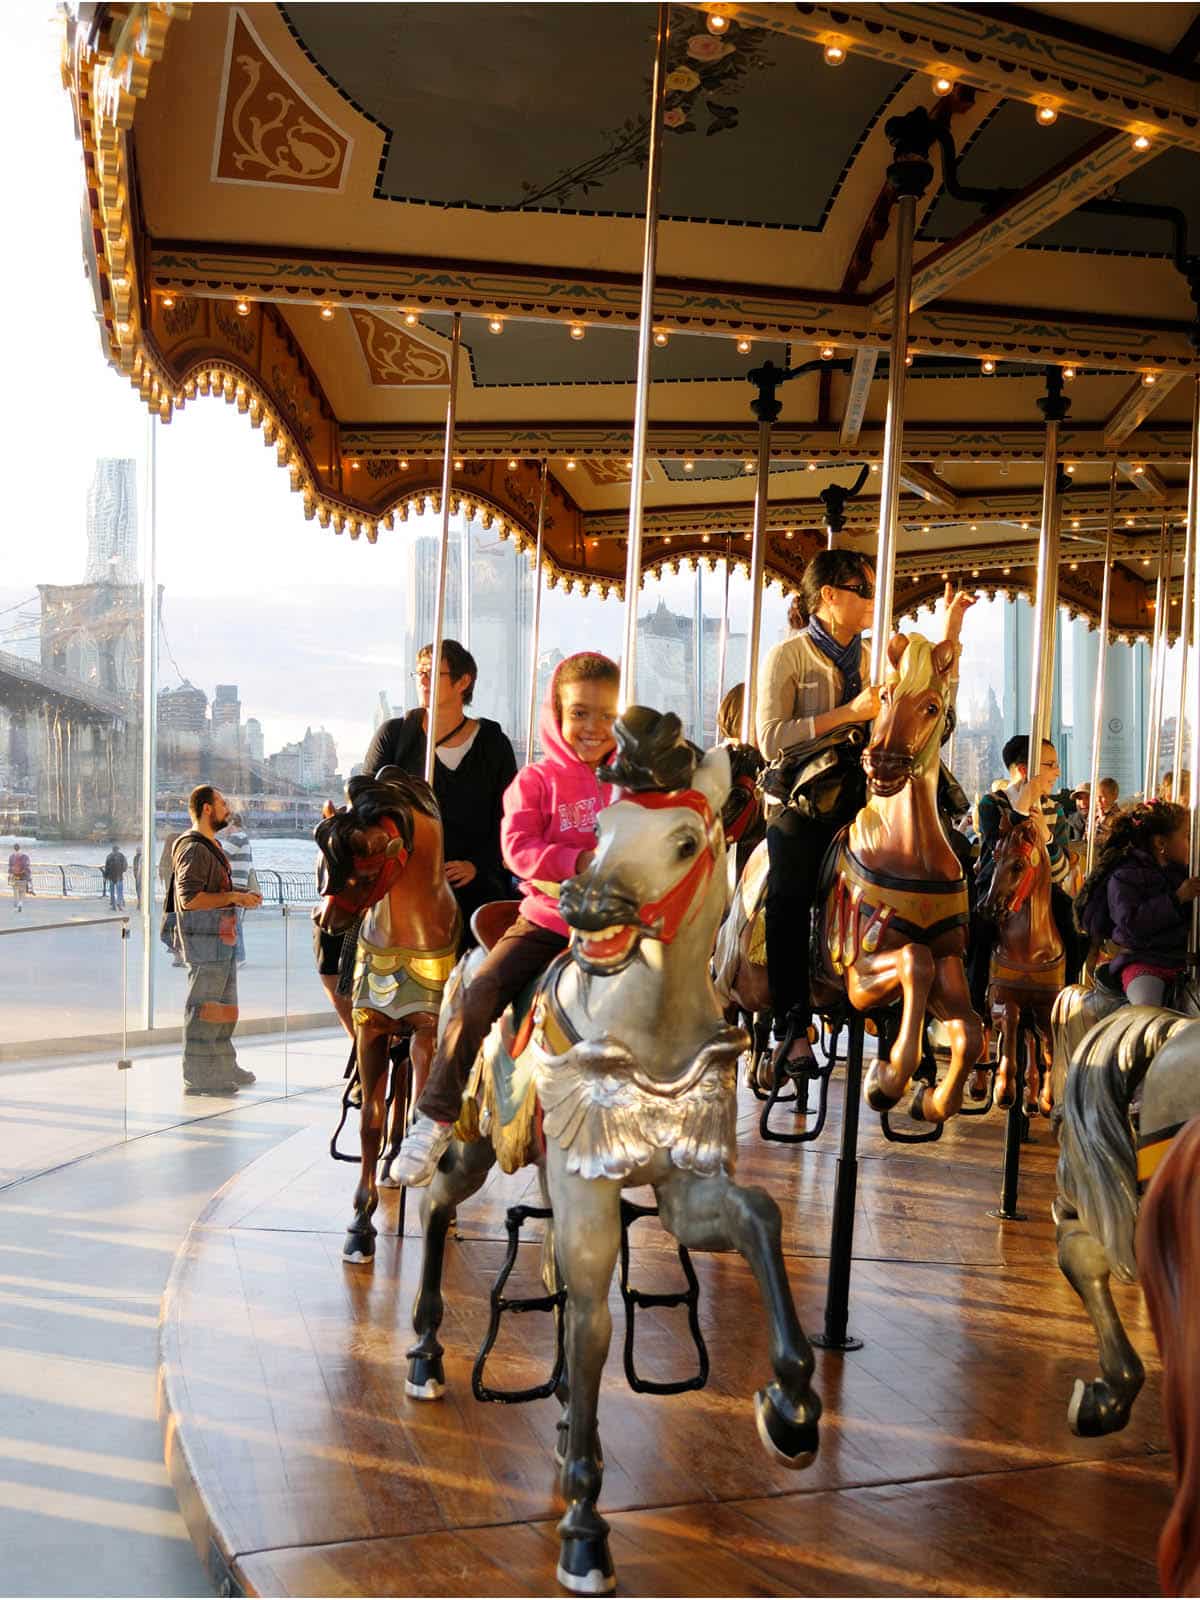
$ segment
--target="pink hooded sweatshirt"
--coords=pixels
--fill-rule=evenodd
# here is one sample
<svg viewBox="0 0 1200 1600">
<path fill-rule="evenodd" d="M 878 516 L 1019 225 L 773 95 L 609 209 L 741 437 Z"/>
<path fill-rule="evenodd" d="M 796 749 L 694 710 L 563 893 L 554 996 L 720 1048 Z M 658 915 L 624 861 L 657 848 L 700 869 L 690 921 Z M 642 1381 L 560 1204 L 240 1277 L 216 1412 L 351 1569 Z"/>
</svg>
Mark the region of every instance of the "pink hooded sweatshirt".
<svg viewBox="0 0 1200 1600">
<path fill-rule="evenodd" d="M 557 886 L 575 874 L 579 854 L 595 848 L 597 842 L 596 813 L 611 802 L 613 787 L 599 782 L 593 769 L 581 760 L 563 737 L 554 709 L 554 693 L 564 661 L 555 670 L 540 714 L 539 729 L 544 758 L 521 769 L 504 793 L 501 847 L 505 863 L 522 882 L 521 916 L 539 926 L 568 937 L 569 931 L 557 908 Z"/>
</svg>

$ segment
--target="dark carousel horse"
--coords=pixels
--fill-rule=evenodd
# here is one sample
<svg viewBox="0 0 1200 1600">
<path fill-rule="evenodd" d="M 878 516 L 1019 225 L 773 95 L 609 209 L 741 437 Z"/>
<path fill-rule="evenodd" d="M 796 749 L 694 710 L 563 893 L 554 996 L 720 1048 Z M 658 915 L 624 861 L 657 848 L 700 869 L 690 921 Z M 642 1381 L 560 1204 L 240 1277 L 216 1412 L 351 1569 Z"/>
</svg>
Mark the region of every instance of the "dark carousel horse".
<svg viewBox="0 0 1200 1600">
<path fill-rule="evenodd" d="M 1052 914 L 1050 859 L 1041 819 L 1031 817 L 1015 822 L 1006 814 L 1001 816 L 992 883 L 978 911 L 998 928 L 990 963 L 988 1001 L 999 1042 L 995 1081 L 995 1101 L 1004 1108 L 1013 1104 L 1023 1065 L 1026 1115 L 1050 1114 L 1052 1107 L 1052 1012 L 1065 980 L 1065 951 Z"/>
<path fill-rule="evenodd" d="M 1195 1513 L 1200 1496 L 1200 1276 L 1200 1117 L 1194 1117 L 1176 1137 L 1149 1185 L 1138 1221 L 1136 1239 L 1138 1269 L 1163 1366 L 1163 1413 L 1173 1458 L 1177 1494 L 1158 1541 L 1159 1581 L 1164 1595 L 1194 1595 L 1200 1592 L 1200 1520 Z"/>
<path fill-rule="evenodd" d="M 373 1260 L 375 1229 L 371 1219 L 379 1201 L 376 1174 L 385 1132 L 389 1049 L 395 1039 L 406 1040 L 416 1090 L 423 1084 L 432 1057 L 443 988 L 457 960 L 460 918 L 454 896 L 446 880 L 440 814 L 430 786 L 395 767 L 385 767 L 375 778 L 355 777 L 346 785 L 349 804 L 318 824 L 314 834 L 326 865 L 326 895 L 316 920 L 324 932 L 345 933 L 360 916 L 352 996 L 357 1070 L 361 1088 L 361 1170 L 342 1258 L 359 1265 Z M 402 1109 L 407 1097 L 397 1094 L 389 1155 L 402 1137 Z"/>
</svg>

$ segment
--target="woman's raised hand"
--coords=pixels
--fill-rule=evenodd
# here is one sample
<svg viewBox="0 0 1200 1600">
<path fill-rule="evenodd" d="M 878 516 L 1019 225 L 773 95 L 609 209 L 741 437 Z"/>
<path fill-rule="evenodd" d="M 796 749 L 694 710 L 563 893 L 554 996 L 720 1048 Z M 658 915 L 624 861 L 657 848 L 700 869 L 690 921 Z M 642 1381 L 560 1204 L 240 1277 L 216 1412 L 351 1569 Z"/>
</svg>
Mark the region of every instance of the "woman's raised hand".
<svg viewBox="0 0 1200 1600">
<path fill-rule="evenodd" d="M 976 596 L 965 590 L 956 590 L 951 582 L 947 582 L 944 591 L 944 603 L 946 615 L 945 631 L 944 636 L 947 641 L 958 643 L 963 619 L 966 613 L 976 602 Z"/>
</svg>

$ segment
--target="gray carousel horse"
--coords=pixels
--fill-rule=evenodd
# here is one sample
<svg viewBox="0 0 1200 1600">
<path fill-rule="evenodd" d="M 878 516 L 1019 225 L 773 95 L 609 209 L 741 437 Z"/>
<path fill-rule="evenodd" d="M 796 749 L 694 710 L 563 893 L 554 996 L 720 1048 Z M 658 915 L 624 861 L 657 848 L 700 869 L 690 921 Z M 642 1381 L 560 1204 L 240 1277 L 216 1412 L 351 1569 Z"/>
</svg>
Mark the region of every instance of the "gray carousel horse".
<svg viewBox="0 0 1200 1600">
<path fill-rule="evenodd" d="M 1066 990 L 1059 1006 L 1063 1014 L 1055 1049 L 1068 1060 L 1055 1094 L 1059 1131 L 1058 1192 L 1054 1206 L 1059 1266 L 1087 1309 L 1099 1342 L 1100 1376 L 1089 1381 L 1076 1379 L 1068 1410 L 1068 1424 L 1077 1435 L 1094 1436 L 1118 1431 L 1126 1425 L 1144 1379 L 1144 1368 L 1123 1327 L 1109 1288 L 1112 1275 L 1124 1283 L 1136 1282 L 1135 1233 L 1140 1195 L 1177 1132 L 1200 1111 L 1200 1022 L 1164 1008 L 1115 1004 L 1075 1042 L 1071 1035 L 1086 1010 L 1097 1010 L 1115 998 L 1113 994 L 1086 1001 L 1080 992 Z"/>
<path fill-rule="evenodd" d="M 726 844 L 720 816 L 730 788 L 729 758 L 721 748 L 705 756 L 682 740 L 678 718 L 633 706 L 615 725 L 619 755 L 606 774 L 625 794 L 599 816 L 599 842 L 592 865 L 562 888 L 560 906 L 574 939 L 539 982 L 526 1023 L 510 1012 L 493 1028 L 473 1071 L 456 1135 L 422 1204 L 425 1250 L 413 1322 L 419 1340 L 409 1353 L 408 1394 L 430 1400 L 443 1393 L 441 1272 L 445 1240 L 459 1204 L 479 1189 L 496 1159 L 507 1172 L 537 1160 L 553 1214 L 553 1235 L 542 1261 L 547 1287 L 565 1286 L 566 1397 L 561 1462 L 560 1583 L 578 1594 L 608 1593 L 615 1585 L 605 1522 L 597 1511 L 603 1465 L 596 1419 L 601 1375 L 610 1344 L 609 1289 L 621 1241 L 621 1189 L 653 1185 L 663 1226 L 689 1250 L 740 1251 L 755 1274 L 768 1317 L 773 1380 L 755 1395 L 756 1426 L 766 1450 L 790 1468 L 807 1467 L 817 1452 L 820 1404 L 812 1386 L 813 1356 L 800 1324 L 787 1279 L 778 1206 L 765 1191 L 735 1184 L 736 1062 L 749 1041 L 742 1030 L 725 1025 L 707 969 L 713 938 L 726 904 Z M 468 956 L 450 982 L 442 1022 L 471 974 Z"/>
</svg>

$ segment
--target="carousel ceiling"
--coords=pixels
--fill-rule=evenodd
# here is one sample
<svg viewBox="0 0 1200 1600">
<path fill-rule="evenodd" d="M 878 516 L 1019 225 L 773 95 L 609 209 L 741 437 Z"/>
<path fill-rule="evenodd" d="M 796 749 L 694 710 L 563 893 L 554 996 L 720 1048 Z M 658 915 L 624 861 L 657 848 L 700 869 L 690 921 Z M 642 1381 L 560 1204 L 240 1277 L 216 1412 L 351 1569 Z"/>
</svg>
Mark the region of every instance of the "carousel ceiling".
<svg viewBox="0 0 1200 1600">
<path fill-rule="evenodd" d="M 917 214 L 897 595 L 909 607 L 931 597 L 945 572 L 991 588 L 1028 589 L 1040 506 L 1045 368 L 1066 368 L 1071 409 L 1059 440 L 1071 486 L 1063 498 L 1063 602 L 1095 616 L 1111 486 L 1117 529 L 1116 631 L 1146 631 L 1162 530 L 1177 549 L 1186 501 L 1200 293 L 1200 5 L 675 5 L 671 28 L 644 520 L 647 565 L 748 554 L 756 431 L 747 374 L 765 361 L 813 368 L 786 385 L 773 443 L 767 567 L 788 588 L 825 534 L 827 489 L 866 478 L 837 539 L 869 549 L 877 521 L 895 256 L 888 119 L 923 107 L 940 127 L 932 181 Z M 165 419 L 196 394 L 221 393 L 259 427 L 320 524 L 372 541 L 439 492 L 453 311 L 463 314 L 454 495 L 524 543 L 533 536 L 541 461 L 550 463 L 546 550 L 553 575 L 606 588 L 620 583 L 627 526 L 654 6 L 633 4 L 223 4 L 83 5 L 67 23 L 64 68 L 83 144 L 89 227 L 84 231 L 105 353 Z"/>
</svg>

